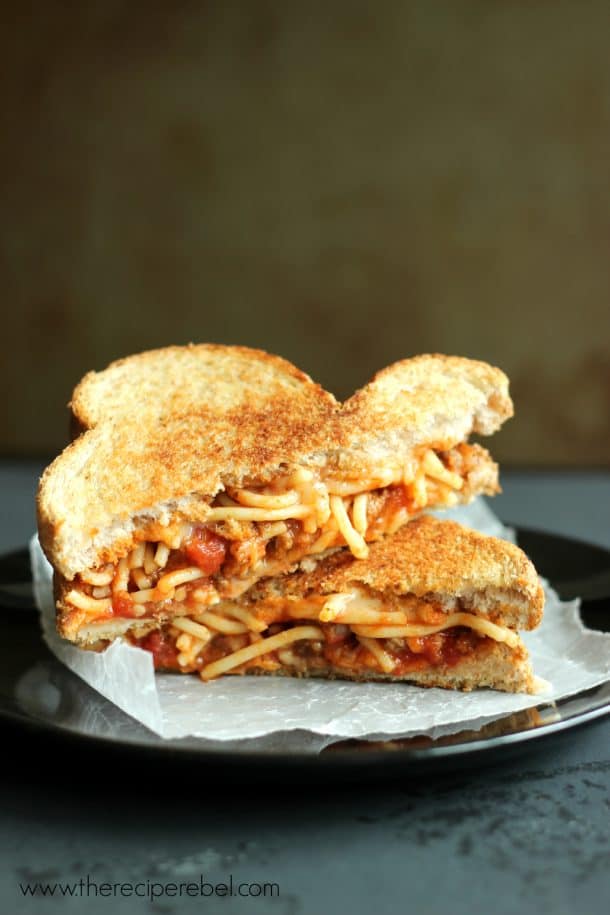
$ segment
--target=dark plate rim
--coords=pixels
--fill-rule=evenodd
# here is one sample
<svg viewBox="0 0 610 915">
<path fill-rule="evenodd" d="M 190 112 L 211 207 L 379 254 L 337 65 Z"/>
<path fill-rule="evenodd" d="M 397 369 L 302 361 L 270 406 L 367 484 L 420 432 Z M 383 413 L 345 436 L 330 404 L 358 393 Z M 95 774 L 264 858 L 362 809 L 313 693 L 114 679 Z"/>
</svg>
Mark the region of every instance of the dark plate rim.
<svg viewBox="0 0 610 915">
<path fill-rule="evenodd" d="M 359 767 L 376 766 L 379 762 L 409 764 L 430 760 L 476 756 L 512 745 L 536 741 L 593 721 L 610 714 L 610 685 L 606 683 L 567 697 L 554 705 L 558 710 L 577 702 L 586 702 L 588 697 L 604 691 L 603 699 L 598 703 L 555 720 L 501 735 L 477 739 L 471 738 L 452 744 L 440 744 L 423 747 L 393 747 L 390 753 L 387 749 L 370 749 L 339 747 L 317 753 L 298 751 L 288 753 L 283 751 L 232 750 L 228 751 L 214 747 L 198 748 L 192 744 L 183 746 L 179 740 L 162 740 L 158 742 L 132 741 L 100 734 L 96 735 L 63 726 L 43 719 L 6 709 L 0 709 L 0 718 L 9 723 L 26 727 L 29 731 L 43 732 L 66 741 L 73 741 L 84 746 L 123 749 L 136 753 L 168 756 L 196 761 L 208 761 L 221 765 L 242 765 L 300 767 L 304 764 L 331 769 L 351 764 Z M 554 707 L 548 704 L 530 707 L 539 710 Z"/>
</svg>

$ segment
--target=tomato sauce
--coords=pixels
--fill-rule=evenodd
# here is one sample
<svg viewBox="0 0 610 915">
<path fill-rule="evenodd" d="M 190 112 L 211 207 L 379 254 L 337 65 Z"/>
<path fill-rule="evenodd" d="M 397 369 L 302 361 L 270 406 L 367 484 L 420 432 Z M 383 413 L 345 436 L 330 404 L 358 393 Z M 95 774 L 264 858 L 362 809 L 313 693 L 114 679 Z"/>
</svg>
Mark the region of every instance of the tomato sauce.
<svg viewBox="0 0 610 915">
<path fill-rule="evenodd" d="M 388 644 L 388 640 L 384 640 L 383 648 L 395 661 L 393 676 L 405 676 L 412 672 L 441 667 L 446 668 L 455 666 L 466 655 L 473 655 L 477 648 L 488 641 L 465 627 L 456 627 L 446 631 L 423 637 L 411 637 L 399 645 Z M 326 663 L 353 673 L 379 673 L 378 661 L 345 626 L 336 624 L 323 624 L 324 642 L 315 649 L 309 642 L 295 643 L 291 649 L 313 671 Z M 179 652 L 175 645 L 175 638 L 167 632 L 155 631 L 142 638 L 135 640 L 135 644 L 152 653 L 156 669 L 192 671 L 231 653 L 238 648 L 227 636 L 218 635 L 207 645 L 192 665 L 185 668 L 180 666 L 177 659 Z M 273 624 L 265 634 L 270 635 L 285 628 L 282 624 Z M 263 660 L 256 658 L 250 666 L 256 666 Z M 276 655 L 265 656 L 267 661 Z"/>
<path fill-rule="evenodd" d="M 206 528 L 196 528 L 183 548 L 187 557 L 207 575 L 212 575 L 219 571 L 225 559 L 227 551 L 227 541 L 223 538 Z"/>
<path fill-rule="evenodd" d="M 128 591 L 120 591 L 112 595 L 112 610 L 113 616 L 118 617 L 135 618 L 137 614 L 134 613 L 134 602 Z"/>
<path fill-rule="evenodd" d="M 397 650 L 391 648 L 389 652 L 399 661 L 393 673 L 397 675 L 402 675 L 414 670 L 429 667 L 453 667 L 466 655 L 472 655 L 483 639 L 475 633 L 464 627 L 455 627 L 426 637 L 411 637 L 405 640 L 405 645 Z"/>
<path fill-rule="evenodd" d="M 160 669 L 179 670 L 180 666 L 177 659 L 178 651 L 175 645 L 175 639 L 168 633 L 157 630 L 136 641 L 137 646 L 151 652 L 153 656 L 153 660 L 155 669 Z"/>
<path fill-rule="evenodd" d="M 483 639 L 464 627 L 456 627 L 445 631 L 422 637 L 411 637 L 404 640 L 402 644 L 388 644 L 389 640 L 382 640 L 381 646 L 394 660 L 396 665 L 392 673 L 396 676 L 401 676 L 417 670 L 422 670 L 432 667 L 453 667 L 467 654 L 472 655 Z M 325 636 L 323 655 L 334 666 L 347 668 L 351 670 L 378 669 L 377 661 L 358 641 L 352 633 L 346 634 L 333 631 L 340 627 L 322 626 Z"/>
</svg>

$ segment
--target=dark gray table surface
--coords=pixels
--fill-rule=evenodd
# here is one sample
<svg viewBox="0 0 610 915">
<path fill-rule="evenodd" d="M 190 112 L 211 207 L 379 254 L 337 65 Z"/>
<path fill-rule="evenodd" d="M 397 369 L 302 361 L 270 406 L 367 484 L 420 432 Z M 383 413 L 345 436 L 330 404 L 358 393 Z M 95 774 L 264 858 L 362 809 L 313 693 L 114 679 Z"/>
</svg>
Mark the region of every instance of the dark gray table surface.
<svg viewBox="0 0 610 915">
<path fill-rule="evenodd" d="M 2 861 L 0 912 L 126 912 L 321 913 L 447 913 L 467 915 L 474 913 L 607 913 L 610 899 L 610 719 L 576 729 L 514 760 L 487 768 L 377 784 L 325 787 L 304 782 L 282 791 L 250 784 L 247 771 L 229 784 L 209 780 L 205 769 L 150 773 L 144 765 L 98 757 L 96 768 L 86 772 L 59 742 L 49 748 L 44 738 L 35 739 L 30 766 L 10 765 L 20 738 L 18 730 L 3 742 L 4 779 L 0 782 L 0 844 Z M 495 500 L 494 509 L 506 521 L 581 538 L 610 548 L 610 473 L 504 473 L 504 493 Z M 32 500 L 39 463 L 0 461 L 1 514 L 0 553 L 24 544 L 33 528 Z M 198 883 L 201 873 L 209 883 L 277 883 L 278 898 L 228 897 L 138 899 L 94 896 L 94 883 Z M 23 898 L 18 884 L 35 880 L 77 882 L 90 879 L 89 898 Z"/>
</svg>

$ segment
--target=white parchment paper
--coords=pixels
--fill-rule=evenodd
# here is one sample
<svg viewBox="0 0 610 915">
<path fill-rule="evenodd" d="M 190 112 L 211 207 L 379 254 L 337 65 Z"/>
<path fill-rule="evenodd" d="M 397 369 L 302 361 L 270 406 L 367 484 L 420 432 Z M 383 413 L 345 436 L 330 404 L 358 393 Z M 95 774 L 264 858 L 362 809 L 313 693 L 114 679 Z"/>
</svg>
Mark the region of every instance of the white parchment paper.
<svg viewBox="0 0 610 915">
<path fill-rule="evenodd" d="M 433 738 L 467 728 L 476 730 L 489 721 L 544 702 L 552 701 L 610 680 L 610 635 L 586 630 L 580 620 L 577 600 L 564 604 L 548 586 L 544 621 L 536 631 L 524 634 L 536 674 L 549 682 L 548 689 L 540 696 L 506 694 L 488 689 L 467 693 L 421 688 L 405 684 L 367 683 L 264 677 L 227 677 L 205 684 L 196 676 L 155 673 L 150 653 L 117 641 L 102 653 L 86 652 L 61 639 L 55 629 L 51 571 L 35 536 L 31 543 L 33 582 L 45 640 L 57 658 L 110 701 L 163 738 L 199 737 L 203 740 L 230 741 L 257 738 L 258 748 L 280 732 L 303 732 L 303 747 L 314 752 L 334 740 L 349 738 L 379 739 L 427 734 Z M 486 533 L 513 539 L 511 531 L 503 527 L 481 498 L 471 505 L 442 513 Z"/>
</svg>

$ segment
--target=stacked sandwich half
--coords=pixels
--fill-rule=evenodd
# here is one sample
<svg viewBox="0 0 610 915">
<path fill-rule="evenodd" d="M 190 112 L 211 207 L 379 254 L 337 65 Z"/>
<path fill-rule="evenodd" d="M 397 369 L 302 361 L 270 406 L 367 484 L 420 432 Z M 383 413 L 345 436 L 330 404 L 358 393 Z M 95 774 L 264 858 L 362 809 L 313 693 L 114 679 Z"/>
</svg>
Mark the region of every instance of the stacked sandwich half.
<svg viewBox="0 0 610 915">
<path fill-rule="evenodd" d="M 386 368 L 343 404 L 284 359 L 251 349 L 210 345 L 166 348 L 130 357 L 86 376 L 76 388 L 71 402 L 74 440 L 44 473 L 38 492 L 39 540 L 54 568 L 59 633 L 85 649 L 100 650 L 119 637 L 152 652 L 157 669 L 199 673 L 204 682 L 224 674 L 256 673 L 411 681 L 423 685 L 470 689 L 481 685 L 512 691 L 532 691 L 533 676 L 518 630 L 536 627 L 542 615 L 543 597 L 533 565 L 516 546 L 424 514 L 498 491 L 497 467 L 484 447 L 467 442 L 472 433 L 490 435 L 513 413 L 505 374 L 485 363 L 434 354 L 405 360 Z"/>
</svg>

